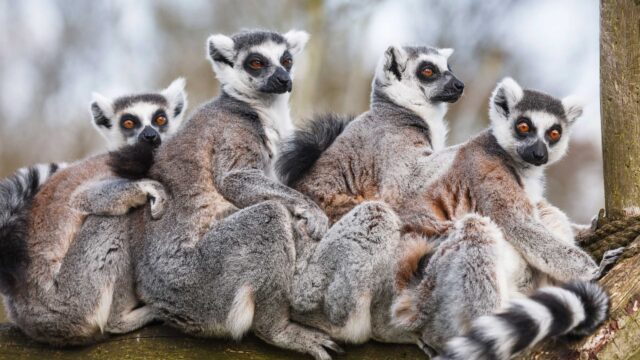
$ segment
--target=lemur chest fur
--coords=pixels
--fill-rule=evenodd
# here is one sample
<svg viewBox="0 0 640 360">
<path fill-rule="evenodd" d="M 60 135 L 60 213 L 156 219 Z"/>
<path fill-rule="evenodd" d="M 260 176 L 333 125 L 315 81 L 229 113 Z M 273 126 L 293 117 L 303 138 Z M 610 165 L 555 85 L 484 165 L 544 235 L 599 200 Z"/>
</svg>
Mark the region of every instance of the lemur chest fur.
<svg viewBox="0 0 640 360">
<path fill-rule="evenodd" d="M 264 129 L 267 140 L 267 146 L 268 150 L 271 155 L 269 164 L 266 170 L 267 175 L 272 178 L 276 177 L 273 166 L 278 154 L 279 145 L 282 140 L 288 138 L 294 131 L 294 127 L 291 120 L 288 102 L 288 96 L 280 96 L 269 106 L 265 106 L 259 105 L 254 107 L 260 119 L 262 125 Z"/>
</svg>

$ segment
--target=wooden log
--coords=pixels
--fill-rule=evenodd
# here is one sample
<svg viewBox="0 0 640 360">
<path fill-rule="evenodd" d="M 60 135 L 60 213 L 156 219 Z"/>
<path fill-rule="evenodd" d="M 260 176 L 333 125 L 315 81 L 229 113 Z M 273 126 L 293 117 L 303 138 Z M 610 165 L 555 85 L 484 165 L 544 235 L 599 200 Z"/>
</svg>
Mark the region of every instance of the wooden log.
<svg viewBox="0 0 640 360">
<path fill-rule="evenodd" d="M 602 132 L 606 212 L 608 218 L 620 217 L 622 209 L 633 206 L 640 206 L 640 0 L 601 0 L 601 21 L 600 60 Z"/>
</svg>

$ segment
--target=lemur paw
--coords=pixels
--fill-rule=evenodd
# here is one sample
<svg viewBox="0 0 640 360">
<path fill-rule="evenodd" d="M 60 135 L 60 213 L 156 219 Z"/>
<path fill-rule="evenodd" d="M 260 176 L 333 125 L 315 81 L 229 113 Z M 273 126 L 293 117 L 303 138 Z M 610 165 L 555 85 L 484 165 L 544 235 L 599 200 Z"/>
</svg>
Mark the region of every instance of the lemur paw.
<svg viewBox="0 0 640 360">
<path fill-rule="evenodd" d="M 325 213 L 315 204 L 298 207 L 295 211 L 294 215 L 300 219 L 297 225 L 299 231 L 317 241 L 321 240 L 324 235 L 327 231 L 329 226 L 329 220 Z"/>
<path fill-rule="evenodd" d="M 163 186 L 159 182 L 153 181 L 145 181 L 141 185 L 144 192 L 146 192 L 149 199 L 151 214 L 152 219 L 156 220 L 161 218 L 164 213 L 167 199 L 167 195 Z"/>
<path fill-rule="evenodd" d="M 620 256 L 624 253 L 625 247 L 621 247 L 615 249 L 609 250 L 605 252 L 600 263 L 597 274 L 596 279 L 602 278 L 615 263 L 619 260 Z"/>
</svg>

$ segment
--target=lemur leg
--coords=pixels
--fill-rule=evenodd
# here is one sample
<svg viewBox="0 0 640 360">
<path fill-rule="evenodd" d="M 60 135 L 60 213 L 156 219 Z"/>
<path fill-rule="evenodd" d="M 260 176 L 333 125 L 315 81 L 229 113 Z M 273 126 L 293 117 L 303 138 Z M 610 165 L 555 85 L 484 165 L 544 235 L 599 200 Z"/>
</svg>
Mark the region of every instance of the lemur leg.
<svg viewBox="0 0 640 360">
<path fill-rule="evenodd" d="M 292 282 L 296 258 L 301 246 L 295 236 L 294 221 L 289 210 L 278 202 L 268 201 L 239 210 L 218 223 L 192 246 L 182 245 L 180 240 L 160 245 L 166 247 L 153 260 L 162 264 L 160 275 L 156 270 L 153 275 L 164 285 L 157 289 L 142 289 L 144 299 L 148 299 L 153 290 L 159 300 L 150 302 L 173 325 L 189 333 L 207 336 L 214 334 L 227 335 L 239 340 L 249 329 L 266 342 L 285 348 L 304 352 L 312 355 L 317 359 L 330 359 L 325 348 L 338 349 L 328 336 L 316 330 L 311 330 L 291 322 L 289 314 Z M 185 236 L 185 243 L 189 242 Z"/>
<path fill-rule="evenodd" d="M 114 291 L 111 310 L 105 329 L 106 332 L 114 334 L 122 334 L 134 331 L 159 319 L 154 309 L 150 306 L 142 304 L 135 291 L 135 271 L 130 249 L 129 256 L 123 257 L 122 262 L 122 269 L 125 269 L 115 280 Z M 118 218 L 110 217 L 108 221 L 116 222 Z M 131 250 L 131 239 L 127 243 Z"/>
<path fill-rule="evenodd" d="M 441 243 L 429 262 L 420 287 L 426 291 L 426 299 L 421 298 L 418 300 L 426 313 L 427 328 L 432 328 L 423 332 L 433 334 L 429 345 L 440 350 L 447 340 L 468 330 L 473 319 L 489 314 L 502 307 L 509 296 L 511 289 L 508 276 L 511 271 L 505 264 L 510 262 L 513 255 L 500 230 L 490 219 L 473 214 L 465 217 L 459 221 L 448 239 Z"/>
<path fill-rule="evenodd" d="M 73 195 L 71 202 L 72 207 L 87 214 L 106 215 L 124 215 L 133 208 L 144 205 L 150 200 L 152 218 L 157 219 L 163 215 L 167 195 L 163 187 L 159 182 L 150 180 L 143 180 L 133 181 L 117 178 L 106 180 L 91 183 L 78 189 Z"/>
<path fill-rule="evenodd" d="M 536 206 L 539 219 L 544 226 L 556 237 L 566 243 L 571 244 L 575 244 L 574 224 L 571 223 L 566 214 L 556 207 L 544 200 L 542 200 Z"/>
<path fill-rule="evenodd" d="M 108 322 L 113 316 L 114 308 L 123 308 L 115 305 L 118 301 L 114 294 L 119 295 L 129 292 L 131 297 L 135 297 L 133 286 L 123 287 L 119 281 L 121 277 L 131 276 L 129 264 L 130 255 L 128 247 L 126 226 L 99 226 L 105 219 L 98 216 L 87 217 L 85 224 L 63 258 L 59 262 L 60 266 L 45 289 L 40 290 L 28 300 L 28 308 L 21 310 L 21 328 L 36 339 L 58 345 L 82 345 L 89 344 L 104 338 L 109 330 Z M 116 222 L 123 220 L 116 218 L 106 219 Z M 135 306 L 133 300 L 129 306 Z"/>
<path fill-rule="evenodd" d="M 399 220 L 391 208 L 383 202 L 365 202 L 353 209 L 333 225 L 309 257 L 306 268 L 298 270 L 294 278 L 292 307 L 297 312 L 305 313 L 315 310 L 320 304 L 324 304 L 324 313 L 334 326 L 344 326 L 347 321 L 357 315 L 356 310 L 368 311 L 371 294 L 379 288 L 376 284 L 387 279 L 393 266 L 394 252 L 400 237 Z M 352 334 L 351 339 L 356 342 L 366 334 Z M 363 312 L 362 317 L 369 317 Z"/>
</svg>

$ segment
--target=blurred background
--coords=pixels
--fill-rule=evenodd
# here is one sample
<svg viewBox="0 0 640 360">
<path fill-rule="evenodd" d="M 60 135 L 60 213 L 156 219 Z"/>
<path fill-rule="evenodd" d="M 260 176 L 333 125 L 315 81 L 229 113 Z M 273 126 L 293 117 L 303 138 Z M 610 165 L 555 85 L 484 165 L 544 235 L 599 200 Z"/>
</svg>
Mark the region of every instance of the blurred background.
<svg viewBox="0 0 640 360">
<path fill-rule="evenodd" d="M 524 86 L 540 89 L 556 96 L 578 94 L 587 104 L 584 117 L 575 126 L 569 155 L 549 171 L 548 199 L 568 212 L 575 221 L 586 222 L 603 206 L 599 94 L 599 6 L 597 0 L 483 0 L 384 0 L 372 1 L 320 0 L 253 0 L 125 1 L 8 0 L 0 2 L 0 177 L 7 176 L 19 167 L 38 162 L 75 160 L 106 149 L 104 141 L 91 126 L 89 108 L 92 90 L 109 96 L 160 89 L 180 75 L 186 78 L 191 110 L 218 93 L 218 84 L 205 57 L 205 40 L 212 33 L 230 33 L 249 28 L 262 28 L 285 32 L 292 27 L 307 30 L 312 36 L 304 55 L 298 60 L 292 103 L 294 118 L 300 122 L 314 113 L 326 111 L 360 113 L 368 108 L 371 77 L 378 59 L 389 44 L 425 44 L 456 49 L 450 60 L 454 71 L 466 84 L 465 95 L 449 112 L 450 144 L 460 143 L 487 126 L 487 102 L 492 89 L 500 78 L 510 74 Z"/>
</svg>

